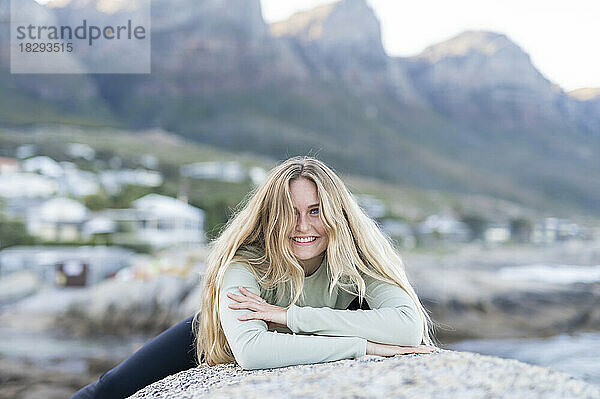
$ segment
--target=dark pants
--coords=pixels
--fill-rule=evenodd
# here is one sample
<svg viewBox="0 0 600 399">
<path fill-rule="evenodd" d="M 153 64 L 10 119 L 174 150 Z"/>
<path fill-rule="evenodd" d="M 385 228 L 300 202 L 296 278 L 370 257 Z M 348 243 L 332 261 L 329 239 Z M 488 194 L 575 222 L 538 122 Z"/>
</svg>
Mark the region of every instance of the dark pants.
<svg viewBox="0 0 600 399">
<path fill-rule="evenodd" d="M 148 342 L 141 348 L 114 368 L 101 375 L 99 379 L 76 392 L 70 399 L 107 398 L 124 398 L 132 395 L 142 388 L 154 382 L 173 374 L 197 366 L 196 350 L 192 325 L 193 316 L 168 329 Z"/>
<path fill-rule="evenodd" d="M 197 366 L 196 349 L 192 324 L 193 316 L 168 329 L 148 342 L 141 348 L 114 368 L 101 375 L 99 379 L 76 392 L 70 399 L 108 398 L 113 399 L 129 397 L 142 388 L 168 376 Z M 347 308 L 351 310 L 363 309 L 370 310 L 365 300 L 360 308 L 356 298 Z"/>
</svg>

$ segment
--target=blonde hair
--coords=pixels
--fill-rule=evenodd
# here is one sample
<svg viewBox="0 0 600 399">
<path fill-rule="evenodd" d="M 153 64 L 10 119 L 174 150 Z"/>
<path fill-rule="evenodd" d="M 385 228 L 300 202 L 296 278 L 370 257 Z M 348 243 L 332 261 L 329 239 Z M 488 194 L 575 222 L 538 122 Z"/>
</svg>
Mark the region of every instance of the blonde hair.
<svg viewBox="0 0 600 399">
<path fill-rule="evenodd" d="M 289 240 L 296 223 L 290 190 L 290 182 L 302 177 L 311 180 L 316 186 L 320 204 L 320 215 L 328 233 L 327 262 L 331 277 L 330 294 L 336 285 L 347 292 L 357 295 L 361 304 L 365 296 L 366 286 L 360 273 L 397 285 L 404 289 L 413 300 L 421 317 L 424 343 L 435 346 L 429 331 L 433 328 L 433 323 L 408 280 L 403 263 L 388 237 L 383 234 L 372 219 L 365 214 L 339 177 L 321 161 L 311 157 L 293 157 L 283 162 L 271 170 L 263 184 L 252 190 L 226 225 L 220 236 L 211 243 L 211 249 L 207 261 L 207 270 L 203 284 L 202 308 L 194 316 L 197 356 L 202 367 L 206 363 L 210 365 L 235 362 L 234 356 L 223 332 L 218 313 L 218 303 L 223 277 L 228 266 L 236 262 L 246 263 L 264 289 L 283 292 L 282 285 L 290 282 L 290 305 L 303 301 L 304 270 L 293 254 Z M 262 256 L 251 257 L 243 250 L 248 247 L 258 248 Z"/>
</svg>

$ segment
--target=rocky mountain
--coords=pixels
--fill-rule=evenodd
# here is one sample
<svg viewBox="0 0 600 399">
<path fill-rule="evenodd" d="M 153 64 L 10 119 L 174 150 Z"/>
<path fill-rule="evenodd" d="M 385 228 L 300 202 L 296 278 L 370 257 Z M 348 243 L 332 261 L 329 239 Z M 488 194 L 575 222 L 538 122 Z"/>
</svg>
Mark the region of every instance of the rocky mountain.
<svg viewBox="0 0 600 399">
<path fill-rule="evenodd" d="M 560 120 L 562 116 L 559 107 L 560 98 L 565 95 L 562 90 L 544 77 L 533 65 L 528 54 L 503 34 L 480 31 L 466 31 L 444 42 L 430 46 L 417 56 L 410 59 L 411 77 L 419 89 L 426 97 L 429 103 L 435 110 L 456 120 L 470 124 L 481 122 L 486 124 L 493 123 L 506 128 L 529 126 L 535 126 L 541 122 L 549 120 Z"/>
<path fill-rule="evenodd" d="M 6 89 L 13 90 L 20 96 L 29 96 L 37 100 L 48 101 L 53 101 L 74 106 L 99 101 L 99 91 L 95 82 L 88 76 L 81 74 L 68 76 L 64 75 L 10 74 L 10 0 L 0 0 L 0 79 Z M 57 25 L 59 20 L 53 11 L 40 5 L 33 0 L 21 0 L 18 4 L 19 9 L 18 16 L 27 16 L 26 24 L 33 21 L 40 26 Z M 57 66 L 85 72 L 85 66 L 75 57 L 66 54 L 60 59 L 62 64 Z"/>
<path fill-rule="evenodd" d="M 314 74 L 325 80 L 341 80 L 346 84 L 370 92 L 389 93 L 401 102 L 421 104 L 422 100 L 414 88 L 405 68 L 387 56 L 382 44 L 380 24 L 373 11 L 364 0 L 343 0 L 338 2 L 324 5 L 308 11 L 295 14 L 287 20 L 272 24 L 271 31 L 274 36 L 285 39 Z"/>
<path fill-rule="evenodd" d="M 600 88 L 582 88 L 584 89 L 575 90 L 567 93 L 570 97 L 564 101 L 568 106 L 567 111 L 571 120 L 577 124 L 581 129 L 595 133 L 597 137 L 600 137 Z"/>
<path fill-rule="evenodd" d="M 429 47 L 417 56 L 406 59 L 412 80 L 433 109 L 464 128 L 462 136 L 483 144 L 485 149 L 473 156 L 479 158 L 483 167 L 490 167 L 508 174 L 512 179 L 552 197 L 576 198 L 590 205 L 600 196 L 596 178 L 580 173 L 598 167 L 593 154 L 597 152 L 600 135 L 600 113 L 593 102 L 584 102 L 570 96 L 543 76 L 532 64 L 529 55 L 504 35 L 490 32 L 467 31 L 449 40 Z"/>
<path fill-rule="evenodd" d="M 389 58 L 383 49 L 379 22 L 365 0 L 343 0 L 292 16 L 269 27 L 262 18 L 259 0 L 152 0 L 152 74 L 10 75 L 3 69 L 0 99 L 8 105 L 5 109 L 27 109 L 26 102 L 49 105 L 88 117 L 101 113 L 104 106 L 120 122 L 134 129 L 160 127 L 197 141 L 238 151 L 250 151 L 280 159 L 297 154 L 316 154 L 339 171 L 377 177 L 388 181 L 429 189 L 486 194 L 567 215 L 576 210 L 600 214 L 600 159 L 593 155 L 600 151 L 600 116 L 597 99 L 576 99 L 546 79 L 532 64 L 527 53 L 503 34 L 470 31 L 431 47 L 413 58 Z M 46 7 L 33 7 L 64 24 L 80 22 L 84 11 L 106 20 L 118 13 L 136 16 L 135 2 L 119 0 L 55 0 Z M 20 118 L 30 123 L 49 121 L 44 113 L 34 112 Z M 13 112 L 4 111 L 3 124 L 14 123 Z M 101 61 L 102 51 L 95 55 L 81 63 Z M 0 54 L 0 65 L 8 66 L 7 53 Z M 6 41 L 8 31 L 4 22 L 2 34 Z M 18 103 L 14 99 L 27 95 Z M 9 0 L 0 0 L 5 7 Z"/>
</svg>

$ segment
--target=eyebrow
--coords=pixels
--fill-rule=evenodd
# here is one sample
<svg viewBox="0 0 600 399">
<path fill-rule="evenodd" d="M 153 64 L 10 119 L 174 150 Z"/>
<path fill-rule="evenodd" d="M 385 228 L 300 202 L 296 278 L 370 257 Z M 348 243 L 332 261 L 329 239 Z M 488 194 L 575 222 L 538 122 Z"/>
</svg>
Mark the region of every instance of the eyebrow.
<svg viewBox="0 0 600 399">
<path fill-rule="evenodd" d="M 308 208 L 318 207 L 320 204 L 318 203 L 310 205 L 309 204 Z M 297 208 L 295 207 L 293 208 L 297 210 Z"/>
</svg>

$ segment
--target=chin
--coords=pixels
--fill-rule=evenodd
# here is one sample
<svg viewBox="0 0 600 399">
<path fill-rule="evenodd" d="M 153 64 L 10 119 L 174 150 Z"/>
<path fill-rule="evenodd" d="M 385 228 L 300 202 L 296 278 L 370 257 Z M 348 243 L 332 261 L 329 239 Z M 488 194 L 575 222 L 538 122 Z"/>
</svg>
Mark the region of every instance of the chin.
<svg viewBox="0 0 600 399">
<path fill-rule="evenodd" d="M 309 260 L 319 256 L 322 255 L 325 250 L 324 248 L 323 250 L 309 251 L 293 251 L 294 255 L 300 260 Z"/>
</svg>

